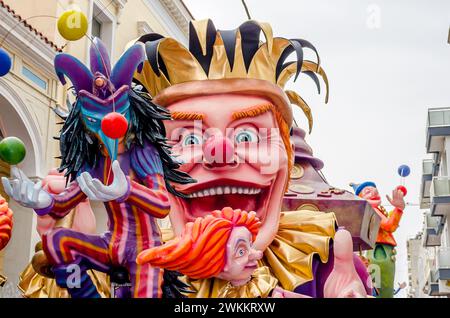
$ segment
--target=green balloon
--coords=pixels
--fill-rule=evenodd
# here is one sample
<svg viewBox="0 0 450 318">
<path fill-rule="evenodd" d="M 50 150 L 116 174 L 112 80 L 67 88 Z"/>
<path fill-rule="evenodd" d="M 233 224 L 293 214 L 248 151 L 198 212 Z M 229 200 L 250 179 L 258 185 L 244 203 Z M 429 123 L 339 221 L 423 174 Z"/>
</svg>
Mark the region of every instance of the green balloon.
<svg viewBox="0 0 450 318">
<path fill-rule="evenodd" d="M 11 165 L 15 165 L 23 161 L 25 157 L 26 153 L 25 145 L 19 138 L 15 137 L 8 137 L 0 141 L 0 159 L 7 163 Z"/>
</svg>

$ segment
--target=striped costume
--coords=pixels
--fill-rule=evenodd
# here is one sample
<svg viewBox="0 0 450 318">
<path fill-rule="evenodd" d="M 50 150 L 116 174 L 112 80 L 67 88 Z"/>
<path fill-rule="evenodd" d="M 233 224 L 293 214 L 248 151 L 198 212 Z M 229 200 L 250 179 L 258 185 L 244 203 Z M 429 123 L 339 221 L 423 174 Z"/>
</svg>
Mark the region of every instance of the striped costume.
<svg viewBox="0 0 450 318">
<path fill-rule="evenodd" d="M 88 235 L 64 228 L 54 229 L 43 236 L 43 248 L 53 267 L 58 284 L 62 287 L 70 288 L 67 282 L 73 272 L 68 265 L 79 264 L 82 273 L 80 295 L 75 288 L 71 293 L 73 297 L 97 297 L 97 292 L 85 269 L 93 269 L 108 273 L 115 267 L 125 267 L 129 271 L 133 297 L 161 297 L 162 270 L 146 265 L 137 265 L 135 261 L 137 254 L 143 250 L 161 245 L 161 235 L 155 218 L 164 218 L 169 212 L 169 203 L 163 174 L 163 170 L 158 153 L 153 146 L 148 144 L 143 148 L 136 146 L 117 157 L 122 169 L 127 176 L 128 183 L 128 191 L 125 196 L 117 200 L 104 203 L 108 214 L 108 231 L 99 236 Z M 64 193 L 53 196 L 53 205 L 43 210 L 35 210 L 39 215 L 48 214 L 55 218 L 61 218 L 87 197 L 74 180 Z M 113 174 L 110 173 L 111 161 L 109 157 L 104 156 L 93 170 L 89 171 L 93 177 L 97 178 L 105 184 L 111 184 Z"/>
</svg>

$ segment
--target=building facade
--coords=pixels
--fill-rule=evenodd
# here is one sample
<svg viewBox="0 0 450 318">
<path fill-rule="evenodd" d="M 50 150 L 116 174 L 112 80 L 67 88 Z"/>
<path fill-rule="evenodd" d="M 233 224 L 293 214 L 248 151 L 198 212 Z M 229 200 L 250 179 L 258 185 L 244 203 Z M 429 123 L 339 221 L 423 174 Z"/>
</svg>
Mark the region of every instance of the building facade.
<svg viewBox="0 0 450 318">
<path fill-rule="evenodd" d="M 421 238 L 422 242 L 422 249 L 419 254 L 421 257 L 410 270 L 411 278 L 419 282 L 417 292 L 436 297 L 450 297 L 450 172 L 450 108 L 432 108 L 428 110 L 427 122 L 426 151 L 432 157 L 423 161 L 420 207 L 426 210 Z M 412 258 L 414 254 L 407 254 Z M 411 245 L 416 243 L 410 240 Z"/>
<path fill-rule="evenodd" d="M 58 144 L 53 138 L 59 131 L 58 118 L 53 111 L 57 107 L 65 108 L 70 84 L 65 87 L 60 84 L 53 68 L 53 60 L 58 52 L 66 52 L 87 63 L 91 38 L 95 36 L 100 37 L 110 51 L 112 62 L 117 60 L 128 43 L 146 33 L 154 32 L 173 37 L 187 44 L 188 25 L 192 17 L 182 1 L 176 0 L 26 0 L 0 0 L 0 46 L 10 54 L 13 64 L 11 72 L 0 79 L 0 140 L 8 136 L 17 136 L 23 140 L 27 149 L 26 159 L 19 166 L 31 179 L 38 180 L 46 176 L 51 168 L 58 166 L 58 161 L 54 158 L 59 155 Z M 9 202 L 14 214 L 14 226 L 12 238 L 6 249 L 0 253 L 0 272 L 8 277 L 9 290 L 16 290 L 19 275 L 34 254 L 35 245 L 40 239 L 36 231 L 36 217 L 33 211 L 19 206 L 14 202 Z M 57 30 L 57 17 L 73 5 L 77 5 L 88 17 L 89 22 L 88 36 L 74 42 L 68 42 L 61 37 Z M 106 227 L 106 217 L 102 206 L 94 206 L 99 231 Z M 9 176 L 10 166 L 0 161 L 0 176 Z M 0 296 L 8 289 L 0 289 Z M 0 194 L 5 195 L 0 184 Z M 6 296 L 13 296 L 10 291 Z"/>
</svg>

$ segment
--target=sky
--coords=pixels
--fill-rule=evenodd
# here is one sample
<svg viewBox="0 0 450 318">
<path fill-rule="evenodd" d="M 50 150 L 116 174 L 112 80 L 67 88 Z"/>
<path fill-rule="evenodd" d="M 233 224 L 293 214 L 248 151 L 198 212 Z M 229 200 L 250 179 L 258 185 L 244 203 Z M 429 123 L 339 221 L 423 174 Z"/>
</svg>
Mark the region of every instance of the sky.
<svg viewBox="0 0 450 318">
<path fill-rule="evenodd" d="M 259 21 L 270 22 L 275 36 L 307 39 L 317 48 L 330 83 L 330 99 L 328 104 L 324 104 L 324 94 L 319 96 L 311 80 L 299 78 L 296 83 L 289 84 L 287 88 L 296 90 L 311 106 L 314 118 L 314 128 L 307 140 L 314 150 L 314 154 L 325 162 L 324 174 L 331 185 L 349 190 L 349 182 L 375 181 L 383 197 L 391 192 L 401 181 L 396 170 L 402 163 L 411 167 L 411 174 L 404 181 L 408 190 L 407 201 L 412 204 L 406 208 L 401 224 L 395 235 L 398 245 L 396 282 L 408 281 L 406 250 L 406 241 L 422 229 L 423 213 L 418 207 L 422 168 L 422 160 L 431 157 L 426 153 L 425 144 L 427 108 L 450 107 L 450 46 L 447 42 L 450 23 L 450 0 L 386 0 L 382 1 L 352 0 L 246 0 L 252 18 Z M 183 0 L 196 19 L 212 18 L 217 29 L 234 29 L 247 19 L 241 0 Z M 307 122 L 300 111 L 295 111 L 295 118 L 301 126 L 306 127 Z M 397 297 L 406 297 L 405 289 Z"/>
</svg>

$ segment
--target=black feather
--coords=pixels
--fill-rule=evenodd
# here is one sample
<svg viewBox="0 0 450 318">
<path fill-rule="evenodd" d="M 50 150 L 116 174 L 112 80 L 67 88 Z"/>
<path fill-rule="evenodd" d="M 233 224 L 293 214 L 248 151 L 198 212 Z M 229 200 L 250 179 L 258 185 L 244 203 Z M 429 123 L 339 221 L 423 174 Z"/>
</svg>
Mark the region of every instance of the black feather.
<svg viewBox="0 0 450 318">
<path fill-rule="evenodd" d="M 125 143 L 129 150 L 132 145 L 142 147 L 149 141 L 158 151 L 162 164 L 166 186 L 169 192 L 180 197 L 185 197 L 185 195 L 175 190 L 170 183 L 175 182 L 181 184 L 185 184 L 195 182 L 189 175 L 178 170 L 181 164 L 171 155 L 171 147 L 167 144 L 166 133 L 163 121 L 172 119 L 169 111 L 153 103 L 149 94 L 140 90 L 136 87 L 130 91 L 130 128 L 127 134 Z M 59 172 L 66 170 L 65 176 L 68 182 L 74 180 L 82 169 L 91 168 L 95 168 L 99 160 L 102 155 L 100 151 L 100 143 L 96 137 L 87 131 L 82 120 L 81 113 L 81 106 L 77 100 L 69 113 L 63 126 L 59 137 L 60 141 L 60 149 L 62 160 Z"/>
<path fill-rule="evenodd" d="M 168 270 L 164 270 L 162 292 L 163 290 L 163 298 L 184 298 L 188 297 L 184 294 L 193 293 L 193 291 L 188 289 L 190 287 L 178 279 L 183 275 L 178 272 Z"/>
</svg>

